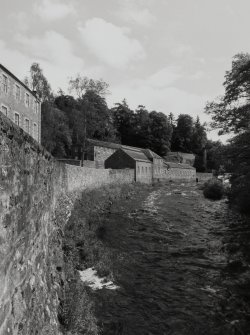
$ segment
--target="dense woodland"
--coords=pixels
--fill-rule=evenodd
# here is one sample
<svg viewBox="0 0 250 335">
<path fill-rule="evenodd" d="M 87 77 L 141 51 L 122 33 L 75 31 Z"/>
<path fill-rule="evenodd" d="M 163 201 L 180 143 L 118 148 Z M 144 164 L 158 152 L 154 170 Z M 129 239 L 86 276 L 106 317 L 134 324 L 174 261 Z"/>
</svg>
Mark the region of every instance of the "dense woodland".
<svg viewBox="0 0 250 335">
<path fill-rule="evenodd" d="M 232 67 L 225 75 L 225 94 L 214 101 L 208 102 L 204 111 L 212 116 L 211 128 L 220 129 L 220 134 L 232 133 L 236 134 L 225 146 L 219 141 L 207 140 L 206 125 L 201 123 L 198 117 L 194 120 L 189 114 L 181 114 L 175 119 L 171 111 L 161 112 L 147 110 L 145 106 L 140 105 L 134 110 L 130 108 L 125 99 L 121 102 L 115 104 L 114 108 L 109 108 L 105 98 L 108 93 L 108 84 L 101 80 L 95 80 L 79 75 L 69 81 L 69 91 L 71 95 L 65 94 L 61 89 L 57 94 L 53 93 L 51 87 L 38 63 L 32 64 L 29 77 L 25 78 L 25 82 L 32 89 L 36 91 L 42 102 L 42 145 L 55 156 L 62 158 L 70 157 L 72 144 L 84 144 L 86 139 L 89 138 L 120 143 L 133 146 L 149 148 L 164 157 L 170 150 L 196 154 L 195 167 L 201 172 L 205 171 L 219 173 L 228 172 L 232 173 L 232 188 L 231 197 L 243 211 L 250 211 L 250 195 L 250 54 L 238 54 L 233 58 Z"/>
<path fill-rule="evenodd" d="M 53 94 L 50 86 L 39 65 L 35 63 L 30 67 L 30 76 L 24 79 L 27 84 L 36 91 L 42 102 L 42 145 L 56 157 L 65 158 L 70 157 L 72 144 L 84 144 L 87 138 L 109 141 L 140 147 L 149 148 L 164 157 L 169 151 L 179 151 L 197 154 L 196 166 L 201 172 L 205 170 L 203 155 L 205 149 L 219 145 L 207 140 L 205 125 L 201 124 L 198 117 L 195 121 L 190 115 L 182 114 L 175 120 L 171 112 L 167 115 L 161 112 L 147 110 L 145 106 L 139 105 L 134 111 L 129 107 L 125 99 L 117 104 L 112 108 L 108 107 L 105 97 L 109 94 L 108 84 L 101 80 L 94 80 L 79 75 L 69 81 L 69 90 L 72 95 L 67 95 L 63 91 Z M 208 153 L 208 167 L 211 171 L 214 167 L 213 157 Z"/>
</svg>

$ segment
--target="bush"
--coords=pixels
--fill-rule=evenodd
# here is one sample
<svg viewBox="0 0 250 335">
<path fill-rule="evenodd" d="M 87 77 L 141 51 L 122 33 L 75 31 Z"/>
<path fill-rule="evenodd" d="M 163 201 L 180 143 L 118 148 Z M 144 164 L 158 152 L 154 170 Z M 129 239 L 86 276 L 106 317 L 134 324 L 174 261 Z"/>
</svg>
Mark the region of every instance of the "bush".
<svg viewBox="0 0 250 335">
<path fill-rule="evenodd" d="M 210 179 L 209 181 L 205 183 L 203 191 L 204 196 L 207 198 L 215 200 L 220 200 L 223 196 L 225 192 L 224 189 L 223 184 L 219 181 L 215 179 Z"/>
<path fill-rule="evenodd" d="M 240 176 L 235 176 L 231 179 L 232 185 L 231 190 L 229 195 L 230 203 L 238 208 L 240 212 L 247 214 L 250 214 L 250 173 L 246 173 L 248 174 Z"/>
</svg>

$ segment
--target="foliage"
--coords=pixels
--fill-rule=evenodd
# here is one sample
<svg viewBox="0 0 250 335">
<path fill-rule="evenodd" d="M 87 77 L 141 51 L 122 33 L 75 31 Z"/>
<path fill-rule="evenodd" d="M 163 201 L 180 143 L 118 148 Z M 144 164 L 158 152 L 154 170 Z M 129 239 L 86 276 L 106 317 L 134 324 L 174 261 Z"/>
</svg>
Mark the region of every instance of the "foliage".
<svg viewBox="0 0 250 335">
<path fill-rule="evenodd" d="M 213 121 L 212 126 L 219 129 L 221 134 L 232 132 L 237 133 L 249 129 L 250 119 L 250 54 L 237 54 L 233 59 L 231 71 L 226 72 L 224 85 L 225 89 L 225 95 L 215 100 L 217 101 L 208 102 L 205 108 L 205 111 L 212 116 Z"/>
<path fill-rule="evenodd" d="M 41 133 L 42 135 L 41 142 L 44 147 L 56 157 L 65 157 L 69 151 L 72 143 L 71 138 L 71 134 L 70 130 L 68 126 L 68 121 L 66 115 L 60 110 L 54 107 L 48 103 L 44 103 L 42 106 L 42 122 Z"/>
<path fill-rule="evenodd" d="M 204 186 L 203 193 L 205 197 L 214 200 L 219 200 L 223 197 L 224 193 L 224 188 L 222 182 L 221 182 L 216 179 L 212 179 L 207 182 L 206 182 Z"/>
<path fill-rule="evenodd" d="M 30 76 L 25 78 L 25 83 L 32 91 L 36 91 L 37 95 L 42 102 L 44 102 L 52 99 L 53 98 L 52 94 L 51 87 L 43 73 L 43 71 L 38 63 L 33 63 L 30 68 Z"/>
<path fill-rule="evenodd" d="M 160 155 L 165 155 L 169 151 L 172 132 L 172 128 L 168 118 L 165 114 L 154 111 L 150 112 L 142 105 L 139 105 L 137 109 L 134 111 L 130 109 L 125 100 L 121 103 L 117 104 L 112 110 L 114 120 L 114 124 L 118 133 L 122 144 L 130 145 L 132 146 L 149 148 Z"/>
<path fill-rule="evenodd" d="M 111 110 L 113 119 L 114 121 L 114 125 L 118 133 L 118 137 L 122 144 L 133 145 L 135 141 L 134 135 L 135 113 L 129 107 L 125 99 L 124 101 L 123 99 L 122 103 L 118 103 L 114 105 L 116 106 Z"/>
<path fill-rule="evenodd" d="M 237 134 L 225 148 L 224 153 L 230 163 L 230 168 L 233 173 L 232 180 L 232 189 L 230 197 L 231 202 L 237 205 L 240 210 L 246 211 L 250 204 L 249 189 L 250 152 L 250 55 L 241 53 L 236 55 L 233 59 L 231 70 L 226 72 L 224 85 L 225 89 L 225 95 L 215 102 L 209 102 L 206 107 L 206 112 L 212 115 L 213 123 L 212 125 L 216 128 L 221 128 L 221 133 L 232 132 Z"/>
<path fill-rule="evenodd" d="M 205 126 L 200 123 L 200 121 L 199 117 L 197 117 L 193 127 L 192 140 L 191 139 L 192 147 L 192 152 L 199 155 L 204 149 L 206 146 L 208 139 L 207 141 L 207 136 Z"/>
<path fill-rule="evenodd" d="M 241 212 L 248 214 L 250 214 L 250 172 L 249 172 L 244 175 L 233 175 L 233 176 L 231 180 L 232 184 L 231 190 L 229 195 L 229 199 L 231 199 L 232 204 L 236 206 Z"/>
<path fill-rule="evenodd" d="M 113 125 L 113 120 L 105 99 L 94 91 L 87 91 L 79 101 L 80 106 L 81 110 L 85 115 L 85 120 L 87 129 L 86 130 L 87 137 L 102 140 L 116 140 L 116 133 L 115 129 Z"/>
<path fill-rule="evenodd" d="M 204 125 L 201 125 L 199 119 L 194 122 L 191 116 L 182 113 L 178 118 L 176 126 L 173 114 L 171 113 L 167 116 L 156 111 L 148 111 L 142 104 L 135 110 L 130 109 L 125 99 L 113 108 L 109 110 L 105 97 L 108 92 L 109 85 L 102 80 L 94 80 L 85 76 L 78 75 L 69 81 L 69 85 L 70 91 L 76 96 L 67 95 L 60 89 L 56 97 L 53 96 L 50 85 L 45 77 L 39 64 L 33 63 L 30 69 L 30 78 L 26 78 L 27 82 L 32 89 L 36 90 L 38 95 L 42 101 L 42 143 L 50 152 L 58 157 L 67 157 L 70 153 L 70 144 L 84 144 L 87 137 L 105 141 L 120 142 L 126 145 L 148 148 L 163 156 L 165 156 L 172 146 L 172 150 L 188 152 L 193 152 L 201 156 L 207 139 Z"/>
<path fill-rule="evenodd" d="M 85 76 L 81 76 L 79 73 L 75 78 L 71 78 L 69 82 L 69 88 L 70 92 L 74 92 L 77 96 L 78 98 L 82 98 L 82 97 L 86 92 L 91 91 L 97 94 L 98 95 L 103 96 L 110 92 L 108 90 L 109 85 L 101 79 L 99 80 L 94 80 L 89 78 Z"/>
</svg>

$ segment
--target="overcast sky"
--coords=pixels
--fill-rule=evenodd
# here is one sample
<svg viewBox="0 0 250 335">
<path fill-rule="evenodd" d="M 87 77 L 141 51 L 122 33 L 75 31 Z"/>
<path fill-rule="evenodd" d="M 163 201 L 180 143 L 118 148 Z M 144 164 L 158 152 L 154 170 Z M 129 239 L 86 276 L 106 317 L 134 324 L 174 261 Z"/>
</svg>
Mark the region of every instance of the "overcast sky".
<svg viewBox="0 0 250 335">
<path fill-rule="evenodd" d="M 223 93 L 222 85 L 225 73 L 231 66 L 232 57 L 239 52 L 250 52 L 250 22 L 249 18 L 250 8 L 250 0 L 20 0 L 0 0 L 0 62 L 21 79 L 25 78 L 32 62 L 39 62 L 55 93 L 60 88 L 67 92 L 69 78 L 79 73 L 96 79 L 103 78 L 110 86 L 111 95 L 106 98 L 110 106 L 126 97 L 129 107 L 136 108 L 140 103 L 150 110 L 155 110 L 176 115 L 183 113 L 199 116 L 204 122 L 207 118 L 203 112 L 206 101 Z"/>
</svg>

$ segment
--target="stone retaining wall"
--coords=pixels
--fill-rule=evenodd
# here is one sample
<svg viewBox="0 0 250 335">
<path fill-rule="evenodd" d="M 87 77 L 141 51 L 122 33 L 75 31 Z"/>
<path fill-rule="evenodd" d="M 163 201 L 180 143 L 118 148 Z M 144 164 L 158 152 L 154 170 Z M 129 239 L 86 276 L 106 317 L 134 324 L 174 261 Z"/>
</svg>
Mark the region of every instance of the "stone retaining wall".
<svg viewBox="0 0 250 335">
<path fill-rule="evenodd" d="M 39 144 L 21 129 L 0 113 L 0 335 L 16 334 L 21 335 L 33 334 L 46 335 L 50 334 L 57 335 L 61 334 L 59 330 L 57 314 L 60 297 L 60 288 L 58 284 L 62 279 L 62 238 L 63 230 L 78 192 L 88 188 L 93 188 L 112 183 L 131 183 L 134 179 L 134 170 L 116 171 L 90 169 L 65 164 L 58 162 Z"/>
<path fill-rule="evenodd" d="M 198 181 L 203 182 L 204 182 L 212 178 L 213 178 L 213 173 L 197 173 L 197 175 Z"/>
<path fill-rule="evenodd" d="M 160 178 L 157 178 L 157 180 L 162 181 L 167 180 L 178 181 L 182 180 L 180 181 L 195 181 L 196 179 L 196 170 L 194 169 L 176 168 L 172 168 L 168 169 L 164 169 L 164 170 Z"/>
</svg>

